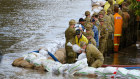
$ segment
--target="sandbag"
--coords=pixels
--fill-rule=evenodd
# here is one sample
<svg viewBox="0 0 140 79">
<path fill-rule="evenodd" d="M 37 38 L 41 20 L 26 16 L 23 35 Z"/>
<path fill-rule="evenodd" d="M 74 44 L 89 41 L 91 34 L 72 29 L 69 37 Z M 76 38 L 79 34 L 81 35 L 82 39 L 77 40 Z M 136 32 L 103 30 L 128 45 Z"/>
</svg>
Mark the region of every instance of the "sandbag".
<svg viewBox="0 0 140 79">
<path fill-rule="evenodd" d="M 124 68 L 118 68 L 117 73 L 117 75 L 126 76 L 129 70 L 128 70 Z"/>
<path fill-rule="evenodd" d="M 82 53 L 79 55 L 77 60 L 81 60 L 85 58 L 86 58 L 86 53 L 82 52 L 84 53 Z"/>
<path fill-rule="evenodd" d="M 74 52 L 79 53 L 79 51 L 82 49 L 76 44 L 72 45 L 69 41 L 67 44 L 67 46 L 71 46 Z"/>
<path fill-rule="evenodd" d="M 21 57 L 16 59 L 15 59 L 12 64 L 14 66 L 19 66 L 19 61 L 23 60 L 24 58 L 25 57 Z"/>
<path fill-rule="evenodd" d="M 99 67 L 101 68 L 97 68 L 95 71 L 95 75 L 96 74 L 99 76 L 104 76 L 103 70 L 106 68 Z"/>
<path fill-rule="evenodd" d="M 135 79 L 140 79 L 140 71 L 138 70 L 129 70 L 127 74 L 128 78 Z"/>
<path fill-rule="evenodd" d="M 62 49 L 58 49 L 55 53 L 54 55 L 59 61 L 59 62 L 63 63 L 67 62 L 65 61 L 66 59 L 66 53 L 65 48 L 60 48 Z"/>
<path fill-rule="evenodd" d="M 46 60 L 44 61 L 43 61 L 42 65 L 43 65 L 45 69 L 49 72 L 52 72 L 62 65 L 61 63 L 53 61 L 54 60 Z"/>
<path fill-rule="evenodd" d="M 95 77 L 95 72 L 96 68 L 90 67 L 86 67 L 74 73 L 75 75 L 79 75 L 77 74 L 82 75 L 84 76 L 93 74 Z"/>
<path fill-rule="evenodd" d="M 20 61 L 20 67 L 27 68 L 33 68 L 34 66 L 34 65 L 30 63 L 25 60 L 21 60 L 23 61 Z"/>
<path fill-rule="evenodd" d="M 116 67 L 106 67 L 103 71 L 104 74 L 107 75 L 111 75 L 115 73 L 116 73 L 118 68 Z"/>
<path fill-rule="evenodd" d="M 88 67 L 87 60 L 87 58 L 85 58 L 83 59 L 78 61 L 70 66 L 66 72 L 66 74 L 68 74 L 72 75 L 77 71 L 78 71 L 86 67 Z"/>
<path fill-rule="evenodd" d="M 34 66 L 35 71 L 36 70 L 45 71 L 45 69 L 43 65 L 39 65 L 41 66 Z"/>
<path fill-rule="evenodd" d="M 49 51 L 44 49 L 46 48 L 40 48 L 39 51 L 39 53 L 47 58 L 49 57 L 48 52 Z"/>
</svg>

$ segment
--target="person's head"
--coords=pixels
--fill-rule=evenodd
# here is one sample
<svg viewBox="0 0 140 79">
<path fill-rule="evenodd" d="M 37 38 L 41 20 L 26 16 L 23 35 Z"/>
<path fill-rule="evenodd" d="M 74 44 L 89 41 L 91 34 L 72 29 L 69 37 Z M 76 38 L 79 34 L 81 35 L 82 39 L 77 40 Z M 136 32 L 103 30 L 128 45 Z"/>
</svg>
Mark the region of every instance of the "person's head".
<svg viewBox="0 0 140 79">
<path fill-rule="evenodd" d="M 81 43 L 80 41 L 80 46 L 82 49 L 86 49 L 87 45 L 87 43 L 83 41 Z"/>
<path fill-rule="evenodd" d="M 99 18 L 103 18 L 104 16 L 104 12 L 100 11 L 99 14 Z"/>
<path fill-rule="evenodd" d="M 113 4 L 113 0 L 108 0 L 109 5 L 110 4 Z"/>
<path fill-rule="evenodd" d="M 76 35 L 78 39 L 81 38 L 82 33 L 80 29 L 77 29 L 76 31 Z"/>
<path fill-rule="evenodd" d="M 98 14 L 96 13 L 95 12 L 92 16 L 93 20 L 94 19 L 98 18 Z"/>
<path fill-rule="evenodd" d="M 93 38 L 93 32 L 91 31 L 89 32 L 88 33 L 87 31 L 86 36 L 88 40 L 92 38 Z"/>
<path fill-rule="evenodd" d="M 111 9 L 109 8 L 107 11 L 107 13 L 108 15 L 112 13 Z"/>
<path fill-rule="evenodd" d="M 80 18 L 79 21 L 80 24 L 84 25 L 85 24 L 85 20 L 82 18 Z"/>
<path fill-rule="evenodd" d="M 122 8 L 125 7 L 127 7 L 128 4 L 125 2 L 122 3 Z"/>
<path fill-rule="evenodd" d="M 124 12 L 128 12 L 129 9 L 127 7 L 123 7 L 122 11 Z"/>
<path fill-rule="evenodd" d="M 90 16 L 90 12 L 88 11 L 86 11 L 85 14 L 86 18 L 88 16 Z"/>
<path fill-rule="evenodd" d="M 94 26 L 95 24 L 95 20 L 93 19 L 92 18 L 91 22 Z"/>
<path fill-rule="evenodd" d="M 69 22 L 69 26 L 73 28 L 74 28 L 74 27 L 76 23 L 77 22 L 73 19 L 72 18 Z"/>
<path fill-rule="evenodd" d="M 118 13 L 119 9 L 120 8 L 114 8 L 114 12 L 117 13 Z"/>
<path fill-rule="evenodd" d="M 104 19 L 102 18 L 99 19 L 101 25 L 105 24 L 104 23 Z"/>
<path fill-rule="evenodd" d="M 86 32 L 90 31 L 91 29 L 92 31 L 92 27 L 91 24 L 87 24 L 85 30 L 86 28 Z"/>
</svg>

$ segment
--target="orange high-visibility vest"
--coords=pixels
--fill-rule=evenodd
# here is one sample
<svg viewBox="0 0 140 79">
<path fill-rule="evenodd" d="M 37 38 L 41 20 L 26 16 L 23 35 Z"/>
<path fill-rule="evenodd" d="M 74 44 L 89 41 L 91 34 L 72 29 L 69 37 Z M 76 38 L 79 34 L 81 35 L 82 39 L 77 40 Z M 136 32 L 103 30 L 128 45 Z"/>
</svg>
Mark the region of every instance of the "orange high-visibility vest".
<svg viewBox="0 0 140 79">
<path fill-rule="evenodd" d="M 122 16 L 117 13 L 115 13 L 114 16 L 114 36 L 121 36 L 122 32 L 122 28 L 123 20 Z"/>
</svg>

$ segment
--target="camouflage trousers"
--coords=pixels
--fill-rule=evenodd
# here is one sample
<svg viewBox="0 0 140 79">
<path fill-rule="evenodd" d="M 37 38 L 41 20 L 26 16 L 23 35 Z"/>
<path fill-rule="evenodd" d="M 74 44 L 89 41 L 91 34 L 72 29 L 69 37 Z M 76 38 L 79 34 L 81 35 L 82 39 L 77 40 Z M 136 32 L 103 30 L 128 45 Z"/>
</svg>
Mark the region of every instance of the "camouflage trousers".
<svg viewBox="0 0 140 79">
<path fill-rule="evenodd" d="M 76 61 L 77 55 L 72 49 L 72 47 L 67 46 L 65 47 L 66 51 L 66 63 L 75 63 Z"/>
</svg>

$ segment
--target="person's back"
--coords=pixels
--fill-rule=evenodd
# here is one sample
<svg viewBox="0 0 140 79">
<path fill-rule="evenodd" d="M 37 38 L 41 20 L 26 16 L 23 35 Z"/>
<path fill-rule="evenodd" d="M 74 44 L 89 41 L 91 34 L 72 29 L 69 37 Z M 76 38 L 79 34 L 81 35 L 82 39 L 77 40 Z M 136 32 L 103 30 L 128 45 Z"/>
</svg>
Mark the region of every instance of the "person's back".
<svg viewBox="0 0 140 79">
<path fill-rule="evenodd" d="M 120 40 L 120 38 L 122 34 L 122 27 L 123 21 L 122 16 L 118 14 L 118 8 L 115 8 L 114 11 L 115 11 L 114 18 L 114 52 L 118 52 L 119 48 Z"/>
<path fill-rule="evenodd" d="M 125 7 L 123 9 L 123 27 L 126 28 L 127 28 L 130 17 L 130 15 L 128 13 L 128 9 L 129 8 Z"/>
<path fill-rule="evenodd" d="M 122 30 L 122 25 L 123 21 L 122 16 L 117 13 L 115 13 L 114 16 L 114 28 L 115 26 L 114 30 L 115 28 L 114 32 L 114 36 L 121 36 Z"/>
<path fill-rule="evenodd" d="M 97 67 L 101 67 L 103 63 L 104 59 L 103 54 L 92 44 L 88 44 L 86 48 L 86 55 L 88 60 L 88 64 L 89 66 L 97 68 Z"/>
</svg>

